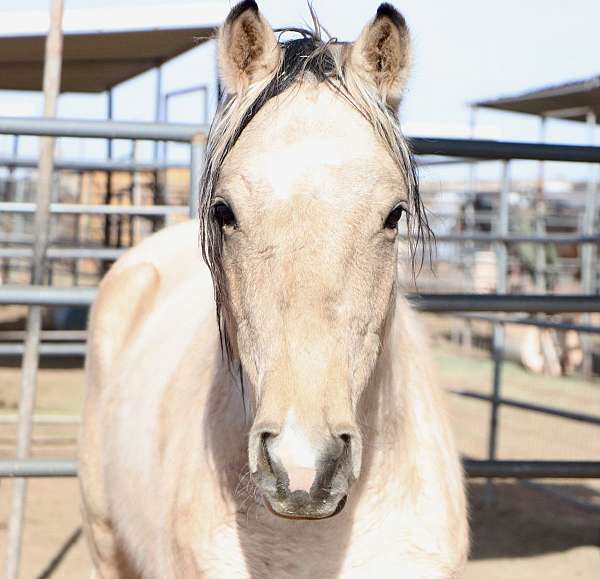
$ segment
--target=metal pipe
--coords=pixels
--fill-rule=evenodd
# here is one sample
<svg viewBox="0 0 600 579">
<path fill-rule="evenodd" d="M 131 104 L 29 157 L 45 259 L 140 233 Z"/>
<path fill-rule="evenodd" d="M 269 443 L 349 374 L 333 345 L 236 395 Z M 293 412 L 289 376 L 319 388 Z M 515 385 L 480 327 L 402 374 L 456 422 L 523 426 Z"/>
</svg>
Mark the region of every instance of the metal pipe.
<svg viewBox="0 0 600 579">
<path fill-rule="evenodd" d="M 42 309 L 34 304 L 29 310 L 27 320 L 27 335 L 22 363 L 16 457 L 22 460 L 28 458 L 31 444 L 32 420 L 35 405 L 40 335 L 42 323 Z M 44 137 L 40 143 L 40 156 L 38 174 L 37 209 L 35 215 L 35 229 L 36 235 L 33 248 L 32 284 L 41 285 L 45 283 L 46 265 L 46 249 L 49 235 L 50 215 L 49 209 L 52 195 L 55 142 L 52 137 Z M 43 84 L 44 94 L 44 117 L 48 119 L 56 116 L 58 98 L 60 91 L 63 41 L 62 22 L 64 9 L 63 0 L 52 0 L 50 16 L 50 26 L 46 40 Z M 6 570 L 5 579 L 18 579 L 19 573 L 27 484 L 25 478 L 14 481 L 8 528 Z"/>
<path fill-rule="evenodd" d="M 69 459 L 2 459 L 0 462 L 0 478 L 37 477 L 72 477 L 77 476 L 77 461 Z"/>
<path fill-rule="evenodd" d="M 0 305 L 29 305 L 52 306 L 88 306 L 92 304 L 96 294 L 96 288 L 69 288 L 38 286 L 0 286 Z"/>
<path fill-rule="evenodd" d="M 561 410 L 543 405 L 539 405 L 520 401 L 515 398 L 497 398 L 497 404 L 549 415 L 600 426 L 600 417 L 579 413 Z M 494 402 L 494 397 L 467 390 L 451 390 L 452 393 L 465 397 L 490 402 Z"/>
<path fill-rule="evenodd" d="M 156 67 L 155 102 L 155 109 L 154 122 L 159 123 L 162 119 L 161 109 L 162 99 L 162 68 L 160 65 Z M 153 155 L 154 162 L 158 162 L 159 158 L 159 153 L 161 145 L 159 141 L 154 142 Z"/>
<path fill-rule="evenodd" d="M 45 425 L 76 425 L 81 423 L 81 419 L 79 416 L 71 415 L 34 415 L 32 419 L 34 424 Z M 18 420 L 18 415 L 0 415 L 0 424 L 7 425 L 17 424 Z"/>
<path fill-rule="evenodd" d="M 201 92 L 208 93 L 208 86 L 204 84 L 198 84 L 200 85 L 195 85 L 178 89 L 172 90 L 165 93 L 164 98 L 166 102 L 169 98 L 176 97 L 186 95 L 195 92 Z"/>
<path fill-rule="evenodd" d="M 538 179 L 535 203 L 535 231 L 537 236 L 541 238 L 546 237 L 545 210 L 545 162 L 541 160 L 538 164 Z M 545 248 L 539 245 L 535 249 L 535 281 L 536 291 L 541 294 L 545 294 L 547 290 L 546 283 L 546 253 Z M 541 143 L 545 142 L 546 136 L 546 126 L 547 118 L 543 115 L 540 120 L 540 129 L 539 140 Z"/>
<path fill-rule="evenodd" d="M 588 461 L 523 461 L 515 460 L 485 461 L 466 459 L 464 465 L 468 478 L 513 478 L 524 479 L 547 478 L 600 478 L 600 462 Z"/>
<path fill-rule="evenodd" d="M 85 138 L 130 139 L 159 141 L 164 140 L 189 143 L 194 135 L 199 132 L 208 133 L 208 126 L 193 124 L 157 123 L 153 122 L 93 121 L 78 119 L 61 119 L 23 118 L 0 117 L 0 134 L 67 137 Z"/>
<path fill-rule="evenodd" d="M 161 216 L 175 214 L 187 214 L 188 208 L 184 206 L 169 205 L 147 206 L 127 206 L 105 205 L 97 205 L 69 203 L 53 203 L 49 205 L 51 214 L 67 214 L 76 215 L 80 214 L 111 215 Z M 36 203 L 16 202 L 0 202 L 0 213 L 14 213 L 31 214 L 35 212 Z"/>
<path fill-rule="evenodd" d="M 209 127 L 205 125 L 143 122 L 101 121 L 93 121 L 77 119 L 58 119 L 22 118 L 0 117 L 0 134 L 40 135 L 89 138 L 103 138 L 190 142 L 195 134 L 199 132 L 207 134 Z M 600 163 L 600 146 L 559 145 L 470 139 L 412 138 L 410 140 L 414 154 L 465 157 L 472 159 L 503 160 L 516 159 L 567 162 Z"/>
<path fill-rule="evenodd" d="M 104 204 L 109 207 L 112 203 L 113 193 L 113 177 L 112 172 L 108 171 L 105 175 L 106 181 L 106 186 L 104 194 Z M 111 247 L 111 237 L 113 220 L 111 214 L 105 214 L 103 222 L 104 238 L 104 246 Z M 113 89 L 107 90 L 107 121 L 113 121 Z M 106 143 L 107 149 L 107 158 L 109 162 L 113 160 L 113 139 L 108 139 Z M 102 270 L 105 274 L 109 267 L 111 262 L 107 260 L 102 260 Z"/>
<path fill-rule="evenodd" d="M 117 248 L 84 248 L 62 247 L 48 247 L 46 254 L 47 260 L 91 259 L 105 261 L 113 261 L 119 258 L 126 250 L 126 248 L 119 249 Z M 33 253 L 31 247 L 18 247 L 14 248 L 0 248 L 0 258 L 14 258 L 29 259 L 33 257 Z"/>
<path fill-rule="evenodd" d="M 565 295 L 544 296 L 523 294 L 497 295 L 489 294 L 410 294 L 406 297 L 416 308 L 422 311 L 443 313 L 464 312 L 506 312 L 511 313 L 528 312 L 535 313 L 600 312 L 600 301 L 597 296 Z M 96 294 L 96 288 L 70 288 L 35 286 L 8 286 L 0 286 L 0 305 L 91 305 Z"/>
<path fill-rule="evenodd" d="M 39 356 L 64 357 L 82 357 L 86 355 L 87 350 L 86 343 L 82 342 L 73 342 L 69 343 L 40 343 L 38 347 Z M 0 357 L 18 357 L 23 355 L 25 351 L 25 344 L 15 343 L 0 343 Z"/>
<path fill-rule="evenodd" d="M 467 200 L 464 213 L 464 228 L 463 233 L 467 235 L 476 235 L 475 230 L 476 229 L 475 202 L 476 195 L 475 188 L 477 177 L 477 163 L 473 162 L 467 164 L 468 172 L 468 183 Z M 475 244 L 471 241 L 465 241 L 463 246 L 458 248 L 457 253 L 461 264 L 459 267 L 461 272 L 462 283 L 464 290 L 471 290 L 474 286 L 474 279 L 473 275 L 475 258 Z M 464 351 L 469 352 L 472 347 L 472 328 L 470 322 L 466 319 L 460 329 L 460 341 Z M 469 138 L 475 138 L 477 118 L 477 107 L 471 105 L 469 119 Z"/>
<path fill-rule="evenodd" d="M 597 166 L 591 166 L 585 203 L 585 206 L 581 233 L 585 235 L 593 234 L 594 230 L 596 213 L 596 199 L 598 191 L 598 175 Z M 590 295 L 595 293 L 595 281 L 596 273 L 594 269 L 594 259 L 595 247 L 591 245 L 584 245 L 581 250 L 581 282 L 582 290 Z M 590 380 L 593 374 L 593 362 L 592 345 L 588 337 L 583 337 L 582 342 L 583 356 L 583 373 Z M 590 140 L 593 144 L 593 129 L 595 128 L 597 120 L 595 111 L 590 110 L 587 115 L 586 120 L 590 128 Z M 585 322 L 589 323 L 592 321 L 587 313 Z"/>
<path fill-rule="evenodd" d="M 468 478 L 516 478 L 523 479 L 546 478 L 580 478 L 585 479 L 600 478 L 600 462 L 590 461 L 531 461 L 509 460 L 494 461 L 482 460 L 464 459 L 463 464 Z M 0 463 L 0 478 L 15 477 L 77 477 L 77 461 L 69 459 L 32 459 L 24 460 L 2 459 Z"/>
<path fill-rule="evenodd" d="M 549 296 L 509 294 L 505 295 L 481 294 L 423 294 L 419 295 L 408 296 L 411 302 L 421 311 L 436 312 L 496 312 L 517 313 L 521 312 L 532 313 L 559 313 L 576 312 L 580 313 L 600 311 L 600 300 L 598 296 L 568 295 L 553 295 Z"/>
<path fill-rule="evenodd" d="M 494 234 L 479 234 L 475 233 L 461 234 L 449 234 L 435 235 L 436 242 L 451 242 L 455 243 L 474 242 L 480 242 L 484 243 L 499 242 L 509 244 L 524 244 L 529 243 L 542 245 L 549 244 L 586 244 L 591 245 L 600 244 L 600 235 L 592 233 L 585 235 L 551 234 L 542 236 L 538 235 L 531 235 L 509 234 L 504 235 Z M 407 239 L 407 235 L 401 235 L 400 238 Z"/>
<path fill-rule="evenodd" d="M 538 160 L 566 162 L 600 163 L 600 147 L 544 144 L 538 143 L 526 143 L 486 140 L 466 139 L 430 138 L 410 138 L 411 148 L 415 154 L 442 155 L 457 157 L 467 157 L 477 159 L 502 160 Z"/>
<path fill-rule="evenodd" d="M 204 157 L 205 140 L 202 135 L 193 137 L 190 154 L 190 179 L 189 208 L 189 214 L 190 218 L 195 219 L 199 217 L 200 182 Z"/>
<path fill-rule="evenodd" d="M 129 172 L 133 171 L 146 172 L 151 172 L 159 170 L 176 169 L 184 169 L 189 168 L 188 164 L 175 162 L 171 163 L 139 162 L 124 161 L 114 160 L 110 161 L 104 160 L 80 160 L 72 159 L 70 160 L 57 160 L 55 163 L 55 170 L 74 171 L 98 171 Z M 33 158 L 17 158 L 4 156 L 0 156 L 0 166 L 4 166 L 10 168 L 37 168 L 37 160 Z"/>
<path fill-rule="evenodd" d="M 203 125 L 209 125 L 208 94 L 208 85 L 201 85 L 196 85 L 167 92 L 163 95 L 163 103 L 162 120 L 165 122 L 169 122 L 169 104 L 171 98 L 182 96 L 196 92 L 200 92 L 203 96 Z M 168 144 L 166 141 L 163 145 L 163 151 L 164 159 L 168 159 Z"/>
<path fill-rule="evenodd" d="M 504 357 L 505 339 L 505 326 L 496 322 L 493 326 L 493 360 L 494 360 L 489 429 L 488 438 L 488 460 L 492 461 L 496 459 L 501 390 L 502 373 Z M 510 161 L 503 161 L 502 168 L 502 183 L 499 202 L 498 213 L 497 232 L 500 237 L 507 237 L 509 230 L 509 199 L 510 177 Z M 506 243 L 500 241 L 495 243 L 496 265 L 496 291 L 498 295 L 506 294 L 508 289 L 508 252 Z M 488 483 L 486 490 L 487 501 L 491 501 L 491 487 Z"/>
<path fill-rule="evenodd" d="M 596 195 L 598 186 L 597 177 L 597 167 L 591 166 L 586 197 L 582 231 L 582 235 L 593 235 L 595 222 L 596 210 Z M 582 249 L 581 261 L 582 275 L 582 290 L 587 293 L 594 294 L 593 256 L 594 248 L 589 246 Z M 587 121 L 590 126 L 595 128 L 596 122 L 596 116 L 594 112 L 590 111 L 587 116 Z"/>
<path fill-rule="evenodd" d="M 505 324 L 524 325 L 566 331 L 574 331 L 582 333 L 600 334 L 600 327 L 573 323 L 561 322 L 557 322 L 536 318 L 517 318 L 505 316 L 488 316 L 476 314 L 454 314 L 463 318 L 474 321 L 496 322 Z"/>
<path fill-rule="evenodd" d="M 87 331 L 71 330 L 47 330 L 41 332 L 41 339 L 48 341 L 85 341 L 87 337 Z M 22 341 L 26 338 L 26 332 L 22 330 L 0 330 L 0 340 L 9 341 L 13 340 Z"/>
</svg>

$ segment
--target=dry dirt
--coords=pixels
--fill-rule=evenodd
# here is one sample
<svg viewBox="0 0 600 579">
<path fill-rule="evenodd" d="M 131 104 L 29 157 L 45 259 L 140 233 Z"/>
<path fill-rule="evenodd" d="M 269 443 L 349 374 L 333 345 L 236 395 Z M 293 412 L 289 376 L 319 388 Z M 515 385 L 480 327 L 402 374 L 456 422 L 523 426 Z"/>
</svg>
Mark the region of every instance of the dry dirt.
<svg viewBox="0 0 600 579">
<path fill-rule="evenodd" d="M 562 579 L 566 578 L 597 579 L 600 575 L 600 484 L 592 481 L 564 481 L 546 486 L 598 508 L 596 512 L 585 510 L 549 492 L 515 482 L 496 482 L 491 506 L 485 499 L 485 483 L 474 482 L 469 485 L 473 542 L 473 548 L 465 579 L 527 578 Z M 84 542 L 78 531 L 80 523 L 77 480 L 40 479 L 30 481 L 28 506 L 23 551 L 22 579 L 61 578 L 89 578 L 89 559 Z M 600 458 L 600 438 L 595 427 L 510 409 L 502 409 L 499 458 L 596 459 Z M 600 384 L 588 384 L 572 379 L 550 379 L 531 375 L 508 363 L 504 375 L 504 393 L 508 396 L 600 415 Z M 81 406 L 83 374 L 81 368 L 63 369 L 44 368 L 40 373 L 38 413 L 76 414 Z M 491 364 L 483 358 L 461 356 L 456 350 L 437 347 L 436 355 L 441 381 L 447 387 L 490 392 Z M 488 407 L 485 403 L 449 395 L 449 406 L 461 450 L 474 458 L 485 457 Z M 34 430 L 35 456 L 74 456 L 76 428 L 72 426 L 37 426 Z M 0 413 L 13 413 L 16 406 L 19 376 L 19 369 L 2 367 L 0 371 Z M 0 488 L 0 563 L 4 561 L 7 513 L 10 496 L 10 481 L 2 481 Z M 0 425 L 0 456 L 9 457 L 14 451 L 14 426 Z M 64 556 L 56 558 L 64 547 Z"/>
</svg>

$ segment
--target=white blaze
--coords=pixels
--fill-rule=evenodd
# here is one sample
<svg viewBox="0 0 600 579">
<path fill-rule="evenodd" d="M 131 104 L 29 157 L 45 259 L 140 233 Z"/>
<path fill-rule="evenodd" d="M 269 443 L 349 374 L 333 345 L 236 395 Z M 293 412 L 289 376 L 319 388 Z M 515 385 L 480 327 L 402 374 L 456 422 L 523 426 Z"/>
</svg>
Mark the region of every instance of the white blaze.
<svg viewBox="0 0 600 579">
<path fill-rule="evenodd" d="M 271 456 L 280 462 L 286 471 L 289 479 L 289 491 L 300 490 L 308 491 L 315 479 L 318 459 L 318 453 L 311 444 L 305 431 L 292 409 L 287 415 L 280 433 L 273 441 L 270 447 Z"/>
</svg>

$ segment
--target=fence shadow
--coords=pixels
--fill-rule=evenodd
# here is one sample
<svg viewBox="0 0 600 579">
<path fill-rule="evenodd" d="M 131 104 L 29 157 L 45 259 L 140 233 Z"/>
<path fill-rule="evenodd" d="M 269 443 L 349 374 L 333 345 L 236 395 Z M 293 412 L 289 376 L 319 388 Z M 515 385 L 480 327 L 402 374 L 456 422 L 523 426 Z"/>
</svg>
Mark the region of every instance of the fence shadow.
<svg viewBox="0 0 600 579">
<path fill-rule="evenodd" d="M 581 546 L 600 546 L 600 511 L 593 512 L 569 503 L 561 498 L 515 482 L 494 482 L 494 502 L 489 507 L 484 500 L 485 482 L 471 482 L 468 487 L 470 500 L 472 539 L 471 560 L 478 560 L 496 558 L 509 558 L 528 557 L 545 553 L 566 551 Z M 562 491 L 591 501 L 600 499 L 599 491 L 583 483 L 555 485 Z"/>
<path fill-rule="evenodd" d="M 82 528 L 78 527 L 69 535 L 63 544 L 55 555 L 39 575 L 37 575 L 36 579 L 48 579 L 53 576 L 58 569 L 63 560 L 69 552 L 77 543 L 81 537 L 82 533 Z"/>
</svg>

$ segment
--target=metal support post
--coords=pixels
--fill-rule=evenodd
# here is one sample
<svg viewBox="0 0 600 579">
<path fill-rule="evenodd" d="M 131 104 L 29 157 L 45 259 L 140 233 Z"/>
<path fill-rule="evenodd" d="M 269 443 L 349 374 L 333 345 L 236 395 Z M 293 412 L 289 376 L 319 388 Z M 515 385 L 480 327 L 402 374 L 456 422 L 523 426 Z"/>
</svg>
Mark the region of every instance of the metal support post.
<svg viewBox="0 0 600 579">
<path fill-rule="evenodd" d="M 494 360 L 493 381 L 493 387 L 491 397 L 490 420 L 488 440 L 488 460 L 496 460 L 497 452 L 498 427 L 501 392 L 502 369 L 504 358 L 505 336 L 505 327 L 503 323 L 493 323 L 493 356 Z M 510 176 L 510 161 L 503 161 L 501 186 L 498 209 L 497 233 L 501 236 L 507 236 L 509 232 L 509 198 Z M 495 242 L 496 266 L 496 294 L 506 294 L 508 287 L 508 253 L 506 241 Z M 486 485 L 486 500 L 489 504 L 492 499 L 491 479 Z"/>
<path fill-rule="evenodd" d="M 202 95 L 203 124 L 208 127 L 209 123 L 209 106 L 208 85 L 203 84 L 199 85 L 195 85 L 167 92 L 162 95 L 162 115 L 161 120 L 166 123 L 169 123 L 169 118 L 170 102 L 173 97 L 177 97 L 187 95 L 198 92 Z M 164 141 L 161 158 L 165 163 L 168 158 L 168 141 Z"/>
<path fill-rule="evenodd" d="M 22 365 L 21 389 L 19 407 L 19 420 L 17 430 L 17 459 L 27 459 L 30 451 L 33 413 L 35 406 L 40 337 L 42 322 L 42 307 L 33 305 L 29 309 L 27 320 L 27 334 Z M 43 285 L 45 281 L 45 257 L 49 234 L 50 218 L 49 207 L 51 199 L 55 142 L 53 138 L 43 137 L 40 143 L 40 154 L 38 176 L 37 209 L 35 216 L 35 228 L 34 255 L 32 271 L 32 284 Z M 60 89 L 63 39 L 62 34 L 63 0 L 52 0 L 50 16 L 50 26 L 46 41 L 43 87 L 44 91 L 44 117 L 55 117 Z M 9 521 L 7 542 L 6 579 L 18 579 L 19 574 L 22 539 L 27 488 L 27 482 L 24 478 L 14 481 Z"/>
<path fill-rule="evenodd" d="M 469 190 L 464 214 L 465 226 L 465 231 L 462 233 L 475 233 L 476 227 L 475 202 L 477 177 L 477 167 L 476 163 L 468 163 L 468 184 Z M 469 287 L 465 290 L 470 292 L 473 291 L 474 284 L 473 275 L 475 260 L 475 244 L 471 242 L 467 242 L 464 246 L 464 250 L 462 262 L 467 266 L 463 273 L 463 279 L 467 281 Z M 472 328 L 470 320 L 464 320 L 462 343 L 463 350 L 470 352 L 472 348 Z M 470 109 L 469 130 L 469 136 L 471 139 L 475 138 L 477 119 L 477 107 L 473 105 Z"/>
<path fill-rule="evenodd" d="M 165 203 L 163 193 L 166 188 L 165 184 L 166 172 L 157 171 L 154 172 L 154 189 L 152 199 L 152 203 L 156 205 Z M 159 64 L 156 69 L 155 104 L 155 123 L 159 123 L 162 119 L 162 68 Z M 162 153 L 164 156 L 164 141 L 155 141 L 154 145 L 153 160 L 157 164 Z M 165 225 L 165 219 L 158 219 L 153 221 L 152 231 L 156 231 Z"/>
<path fill-rule="evenodd" d="M 198 218 L 199 208 L 199 197 L 200 193 L 199 188 L 203 162 L 205 143 L 206 145 L 206 136 L 202 133 L 197 133 L 193 138 L 191 143 L 190 160 L 190 182 L 189 205 L 189 212 L 190 218 L 194 219 Z"/>
<path fill-rule="evenodd" d="M 540 237 L 544 236 L 546 232 L 545 219 L 545 162 L 541 160 L 538 164 L 538 180 L 535 203 L 535 234 Z M 547 289 L 546 285 L 546 247 L 542 245 L 538 245 L 535 249 L 535 286 L 537 293 L 545 294 Z M 546 137 L 546 126 L 547 118 L 542 116 L 540 122 L 540 131 L 539 142 L 544 144 Z"/>
<path fill-rule="evenodd" d="M 157 65 L 156 70 L 155 99 L 155 106 L 154 119 L 155 123 L 159 123 L 162 119 L 162 67 Z M 163 142 L 156 141 L 154 144 L 153 161 L 158 162 L 160 155 L 160 149 Z"/>
<path fill-rule="evenodd" d="M 81 228 L 82 216 L 83 215 L 79 214 L 73 216 L 74 231 L 73 236 L 74 244 L 81 246 L 84 242 L 81 238 L 82 226 Z M 85 185 L 84 178 L 84 173 L 81 171 L 77 173 L 77 200 L 80 205 L 82 201 L 82 193 Z M 71 266 L 72 267 L 73 285 L 78 286 L 79 284 L 79 264 L 77 260 L 73 260 Z"/>
<path fill-rule="evenodd" d="M 111 247 L 112 227 L 112 215 L 106 215 L 104 221 L 104 247 Z M 106 171 L 106 187 L 104 199 L 104 205 L 111 205 L 113 196 L 112 187 L 112 171 Z M 107 98 L 107 120 L 112 121 L 114 112 L 113 92 L 112 88 L 106 92 Z M 107 141 L 107 159 L 110 163 L 113 157 L 113 140 L 109 138 Z M 104 275 L 110 266 L 110 261 L 102 261 L 102 270 Z"/>
<path fill-rule="evenodd" d="M 596 198 L 598 191 L 598 165 L 591 164 L 582 226 L 582 234 L 593 234 L 594 230 L 596 211 Z M 581 281 L 583 294 L 590 295 L 595 294 L 595 281 L 594 260 L 595 246 L 586 244 L 581 248 Z M 588 336 L 582 336 L 582 345 L 584 354 L 583 367 L 583 372 L 587 379 L 591 379 L 593 372 L 593 361 L 592 342 Z M 587 115 L 587 122 L 590 129 L 590 144 L 593 144 L 593 133 L 597 120 L 595 112 L 590 110 Z M 590 314 L 585 314 L 582 321 L 585 325 L 592 323 Z"/>
<path fill-rule="evenodd" d="M 131 176 L 131 201 L 133 206 L 142 206 L 142 187 L 141 176 L 138 171 L 132 171 Z M 143 222 L 139 216 L 132 216 L 130 218 L 130 245 L 134 245 L 143 239 Z M 131 156 L 131 160 L 134 165 L 138 154 L 138 140 L 132 140 Z"/>
<path fill-rule="evenodd" d="M 10 165 L 8 169 L 9 185 L 9 190 L 5 201 L 19 201 L 23 199 L 18 199 L 19 195 L 22 191 L 18 186 L 16 174 L 16 165 Z M 18 235 L 23 235 L 25 231 L 25 220 L 24 216 L 15 216 L 12 221 L 12 227 L 7 228 Z M 9 282 L 11 270 L 11 259 L 4 259 L 2 265 L 2 276 L 0 282 L 5 284 Z M 19 143 L 19 135 L 14 135 L 12 143 L 12 155 L 11 160 L 15 162 L 18 157 Z"/>
</svg>

